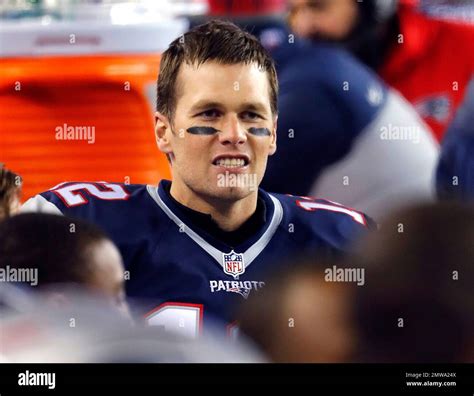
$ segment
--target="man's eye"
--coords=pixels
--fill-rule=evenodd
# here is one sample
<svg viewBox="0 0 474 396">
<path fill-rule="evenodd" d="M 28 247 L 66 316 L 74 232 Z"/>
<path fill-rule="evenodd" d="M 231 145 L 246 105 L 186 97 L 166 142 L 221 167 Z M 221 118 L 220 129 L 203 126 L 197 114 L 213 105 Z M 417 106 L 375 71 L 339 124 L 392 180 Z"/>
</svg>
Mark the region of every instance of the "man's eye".
<svg viewBox="0 0 474 396">
<path fill-rule="evenodd" d="M 255 120 L 262 119 L 262 118 L 259 114 L 252 112 L 245 112 L 242 114 L 242 118 L 248 120 L 254 121 Z"/>
<path fill-rule="evenodd" d="M 203 112 L 198 115 L 202 117 L 205 118 L 215 118 L 219 116 L 219 112 L 216 110 L 207 110 Z"/>
</svg>

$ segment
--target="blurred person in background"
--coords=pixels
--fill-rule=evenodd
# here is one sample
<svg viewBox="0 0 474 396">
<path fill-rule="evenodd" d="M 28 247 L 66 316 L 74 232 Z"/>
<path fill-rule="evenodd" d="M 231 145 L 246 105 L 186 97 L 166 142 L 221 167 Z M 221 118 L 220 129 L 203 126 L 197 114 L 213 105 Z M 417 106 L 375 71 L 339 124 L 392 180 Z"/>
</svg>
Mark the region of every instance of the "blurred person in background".
<svg viewBox="0 0 474 396">
<path fill-rule="evenodd" d="M 467 97 L 450 127 L 443 142 L 441 154 L 437 170 L 437 189 L 438 197 L 442 199 L 469 200 L 474 201 L 474 79 L 470 85 Z"/>
<path fill-rule="evenodd" d="M 362 362 L 423 363 L 449 363 L 474 362 L 474 207 L 465 204 L 445 203 L 427 204 L 405 209 L 395 214 L 381 224 L 380 231 L 360 241 L 356 250 L 357 260 L 351 260 L 351 264 L 365 268 L 365 286 L 356 289 L 354 299 L 356 329 L 360 337 L 356 360 Z"/>
<path fill-rule="evenodd" d="M 35 213 L 24 213 L 7 219 L 0 224 L 0 267 L 6 274 L 15 272 L 18 278 L 14 283 L 20 286 L 29 286 L 36 287 L 40 290 L 48 289 L 53 301 L 68 300 L 61 291 L 68 285 L 78 286 L 102 297 L 123 314 L 128 316 L 128 307 L 125 301 L 124 280 L 124 270 L 120 253 L 108 237 L 96 226 L 85 221 L 51 214 Z M 18 277 L 19 272 L 36 270 L 34 279 L 21 283 Z"/>
<path fill-rule="evenodd" d="M 5 168 L 3 164 L 0 164 L 0 220 L 4 219 L 18 212 L 20 208 L 21 190 L 22 180 L 20 176 Z"/>
<path fill-rule="evenodd" d="M 272 277 L 265 289 L 252 296 L 242 304 L 238 317 L 240 331 L 252 341 L 272 362 L 283 363 L 334 363 L 351 361 L 356 345 L 356 336 L 351 318 L 351 297 L 353 293 L 353 287 L 347 284 L 327 281 L 326 275 L 328 270 L 332 270 L 339 264 L 335 261 L 316 262 L 312 258 L 296 260 L 290 271 L 280 272 Z"/>
<path fill-rule="evenodd" d="M 262 187 L 272 191 L 313 196 L 323 196 L 347 206 L 358 208 L 377 220 L 396 207 L 418 200 L 430 200 L 434 198 L 434 176 L 438 158 L 439 148 L 429 129 L 409 103 L 396 91 L 388 87 L 370 70 L 345 51 L 338 47 L 297 38 L 295 42 L 282 45 L 273 53 L 280 83 L 279 103 L 278 138 L 279 149 L 269 161 Z"/>
<path fill-rule="evenodd" d="M 250 298 L 241 307 L 239 318 L 240 331 L 249 337 L 274 362 L 349 362 L 372 363 L 453 363 L 474 362 L 474 265 L 474 207 L 465 204 L 447 203 L 435 203 L 410 207 L 397 212 L 381 224 L 380 232 L 370 234 L 357 245 L 355 254 L 338 263 L 327 261 L 315 266 L 314 259 L 295 266 L 291 272 L 281 273 L 270 281 L 265 289 Z M 330 269 L 334 275 L 339 270 L 349 270 L 351 274 L 360 274 L 359 280 L 356 276 L 327 277 Z"/>
<path fill-rule="evenodd" d="M 399 91 L 413 104 L 425 121 L 432 129 L 437 140 L 442 140 L 445 132 L 464 96 L 467 85 L 474 72 L 474 26 L 463 21 L 452 21 L 431 17 L 421 11 L 419 0 L 366 0 L 362 1 L 350 0 L 288 0 L 289 15 L 288 20 L 290 26 L 296 35 L 320 42 L 337 42 L 352 52 L 363 62 L 378 72 L 385 82 Z"/>
</svg>

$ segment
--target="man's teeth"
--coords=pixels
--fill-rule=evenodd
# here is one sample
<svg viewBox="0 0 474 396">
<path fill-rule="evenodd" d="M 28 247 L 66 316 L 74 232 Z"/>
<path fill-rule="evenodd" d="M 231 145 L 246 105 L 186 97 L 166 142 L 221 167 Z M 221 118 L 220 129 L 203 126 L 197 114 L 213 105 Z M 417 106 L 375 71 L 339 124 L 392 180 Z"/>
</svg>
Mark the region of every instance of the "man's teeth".
<svg viewBox="0 0 474 396">
<path fill-rule="evenodd" d="M 228 158 L 221 158 L 223 159 L 218 159 L 216 162 L 217 165 L 220 166 L 232 168 L 237 167 L 242 167 L 246 164 L 245 163 L 244 159 Z"/>
</svg>

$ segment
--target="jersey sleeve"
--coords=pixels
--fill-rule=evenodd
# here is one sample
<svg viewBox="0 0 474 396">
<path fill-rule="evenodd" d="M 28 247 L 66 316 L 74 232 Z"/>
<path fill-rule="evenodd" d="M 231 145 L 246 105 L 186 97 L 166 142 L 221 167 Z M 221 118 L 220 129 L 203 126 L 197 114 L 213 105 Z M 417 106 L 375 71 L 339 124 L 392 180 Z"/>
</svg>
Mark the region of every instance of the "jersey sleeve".
<svg viewBox="0 0 474 396">
<path fill-rule="evenodd" d="M 116 183 L 96 182 L 66 182 L 58 185 L 29 199 L 21 208 L 21 212 L 39 212 L 70 216 L 75 217 L 94 219 L 99 211 L 108 211 L 112 209 L 108 203 L 114 202 L 118 203 L 127 201 L 131 195 L 124 185 Z"/>
<path fill-rule="evenodd" d="M 294 241 L 304 247 L 310 246 L 310 250 L 312 249 L 321 251 L 321 247 L 332 256 L 334 255 L 342 255 L 351 250 L 357 240 L 368 233 L 377 230 L 377 225 L 372 218 L 361 212 L 351 208 L 342 205 L 336 202 L 314 197 L 286 195 L 276 194 L 282 203 L 284 210 L 287 215 L 286 221 L 291 227 L 291 235 L 293 235 Z"/>
<path fill-rule="evenodd" d="M 52 202 L 48 199 L 52 198 L 49 193 L 43 193 L 35 196 L 27 200 L 22 206 L 19 213 L 37 212 L 38 213 L 48 213 L 53 214 L 62 215 L 63 213 L 60 208 L 61 204 L 60 206 L 58 202 Z"/>
</svg>

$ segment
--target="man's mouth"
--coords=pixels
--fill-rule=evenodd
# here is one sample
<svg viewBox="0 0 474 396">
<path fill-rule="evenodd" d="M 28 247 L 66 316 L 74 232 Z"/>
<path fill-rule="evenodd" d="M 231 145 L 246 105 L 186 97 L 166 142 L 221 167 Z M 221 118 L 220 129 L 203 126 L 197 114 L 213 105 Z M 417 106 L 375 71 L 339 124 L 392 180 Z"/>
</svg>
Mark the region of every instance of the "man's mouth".
<svg viewBox="0 0 474 396">
<path fill-rule="evenodd" d="M 213 165 L 217 166 L 231 169 L 234 168 L 242 168 L 248 165 L 250 162 L 248 157 L 244 155 L 219 155 L 212 161 Z"/>
</svg>

